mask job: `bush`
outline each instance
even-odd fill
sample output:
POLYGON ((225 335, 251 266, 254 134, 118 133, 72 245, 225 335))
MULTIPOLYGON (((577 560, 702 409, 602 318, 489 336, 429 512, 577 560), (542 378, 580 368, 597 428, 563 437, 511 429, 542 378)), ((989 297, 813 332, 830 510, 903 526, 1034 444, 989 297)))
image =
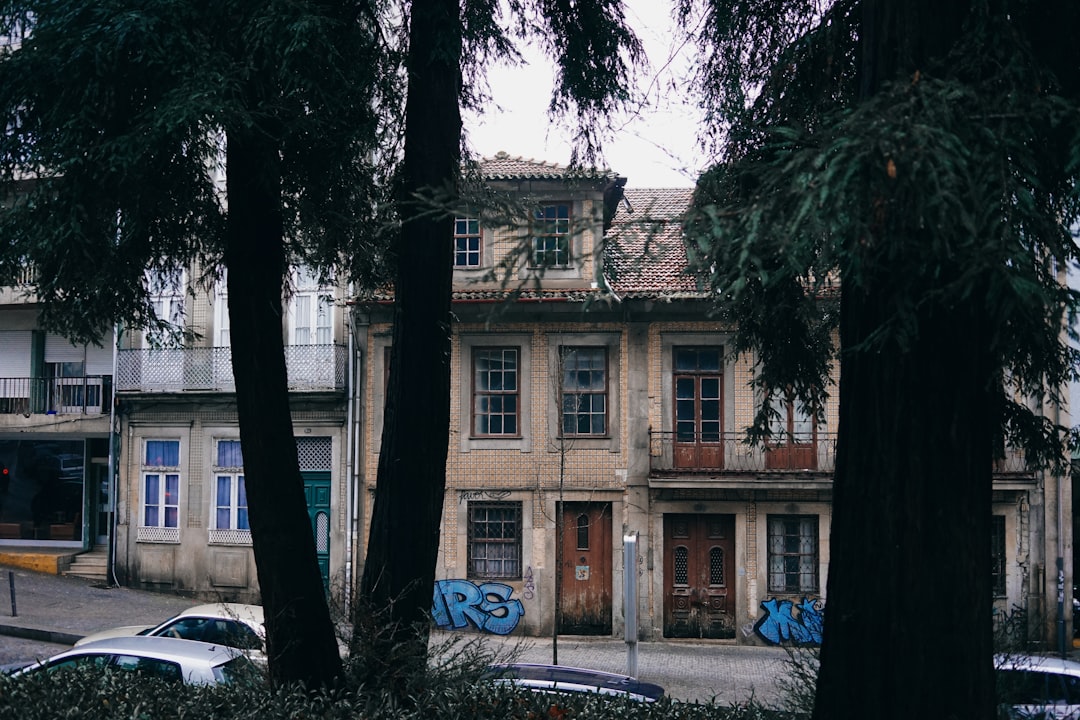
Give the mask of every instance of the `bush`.
POLYGON ((299 718, 325 720, 621 720, 780 720, 791 715, 765 709, 752 702, 729 707, 711 703, 681 703, 666 698, 650 705, 618 697, 540 693, 479 679, 490 662, 514 660, 488 652, 479 636, 454 636, 432 647, 431 660, 421 672, 397 675, 393 680, 406 695, 390 692, 377 681, 394 659, 379 658, 377 663, 359 653, 346 663, 346 678, 339 689, 311 693, 298 686, 271 691, 261 679, 227 686, 195 687, 144 678, 130 672, 75 669, 18 678, 0 677, 0 720, 54 720, 62 717, 83 720, 164 720, 188 718, 203 720, 294 720, 299 718))

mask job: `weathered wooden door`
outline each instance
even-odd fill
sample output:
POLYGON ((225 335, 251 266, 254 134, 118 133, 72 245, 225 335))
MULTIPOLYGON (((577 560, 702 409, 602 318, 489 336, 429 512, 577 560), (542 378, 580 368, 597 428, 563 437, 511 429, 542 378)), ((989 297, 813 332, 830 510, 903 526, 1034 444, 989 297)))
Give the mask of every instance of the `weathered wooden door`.
POLYGON ((734 515, 669 514, 664 516, 664 637, 695 638, 731 638, 735 637, 734 534, 734 515))
POLYGON ((697 469, 717 469, 723 467, 722 409, 723 405, 721 364, 722 352, 720 348, 675 348, 674 353, 673 378, 674 386, 674 459, 676 468, 697 469))
POLYGON ((607 635, 612 633, 612 520, 610 503, 563 503, 562 508, 562 562, 560 584, 560 615, 559 632, 563 634, 592 635, 607 635))
POLYGON ((317 559, 325 590, 329 589, 330 520, 330 499, 331 491, 330 472, 314 471, 302 471, 307 508, 312 525, 315 542, 317 559))

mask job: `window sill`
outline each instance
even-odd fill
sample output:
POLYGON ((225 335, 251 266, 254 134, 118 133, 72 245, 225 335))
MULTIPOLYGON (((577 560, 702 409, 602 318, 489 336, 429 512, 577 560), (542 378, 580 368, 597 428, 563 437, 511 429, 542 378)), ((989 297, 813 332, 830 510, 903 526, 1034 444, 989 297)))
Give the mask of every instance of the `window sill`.
POLYGON ((180 533, 178 527, 151 527, 139 526, 137 530, 136 542, 145 543, 170 544, 180 544, 180 533))
POLYGON ((252 546, 252 542, 250 530, 236 529, 210 529, 208 532, 208 545, 252 546))

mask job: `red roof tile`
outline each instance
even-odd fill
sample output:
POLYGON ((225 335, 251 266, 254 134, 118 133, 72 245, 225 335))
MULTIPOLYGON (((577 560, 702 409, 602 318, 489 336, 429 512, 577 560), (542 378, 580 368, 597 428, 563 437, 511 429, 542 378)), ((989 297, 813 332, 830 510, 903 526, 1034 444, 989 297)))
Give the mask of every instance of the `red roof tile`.
POLYGON ((617 178, 617 173, 607 169, 570 167, 557 164, 511 156, 504 152, 499 152, 493 157, 482 159, 476 164, 481 177, 486 180, 524 180, 609 179, 617 178))
POLYGON ((616 294, 622 297, 655 297, 660 298, 703 297, 695 279, 686 273, 687 261, 683 240, 682 219, 690 205, 693 188, 637 189, 627 188, 606 238, 605 265, 608 282, 616 294))

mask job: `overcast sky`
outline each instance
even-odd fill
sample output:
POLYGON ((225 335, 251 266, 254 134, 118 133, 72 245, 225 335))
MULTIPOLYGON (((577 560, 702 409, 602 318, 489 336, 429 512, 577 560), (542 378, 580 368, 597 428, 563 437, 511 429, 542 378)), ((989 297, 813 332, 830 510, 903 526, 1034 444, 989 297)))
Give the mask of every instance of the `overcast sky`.
MULTIPOLYGON (((697 142, 699 113, 685 91, 685 74, 690 61, 690 51, 679 48, 671 30, 670 3, 653 0, 628 0, 628 20, 643 43, 649 58, 649 69, 644 69, 641 91, 648 100, 634 115, 616 118, 617 133, 604 143, 604 157, 607 167, 628 178, 628 187, 688 187, 693 185, 700 170, 707 164, 697 142)), ((499 108, 490 108, 481 117, 465 116, 465 123, 473 152, 482 157, 489 157, 500 151, 529 159, 565 164, 571 159, 566 125, 551 125, 547 113, 555 73, 547 59, 537 52, 530 52, 528 66, 513 67, 499 66, 487 70, 492 96, 499 108)))

